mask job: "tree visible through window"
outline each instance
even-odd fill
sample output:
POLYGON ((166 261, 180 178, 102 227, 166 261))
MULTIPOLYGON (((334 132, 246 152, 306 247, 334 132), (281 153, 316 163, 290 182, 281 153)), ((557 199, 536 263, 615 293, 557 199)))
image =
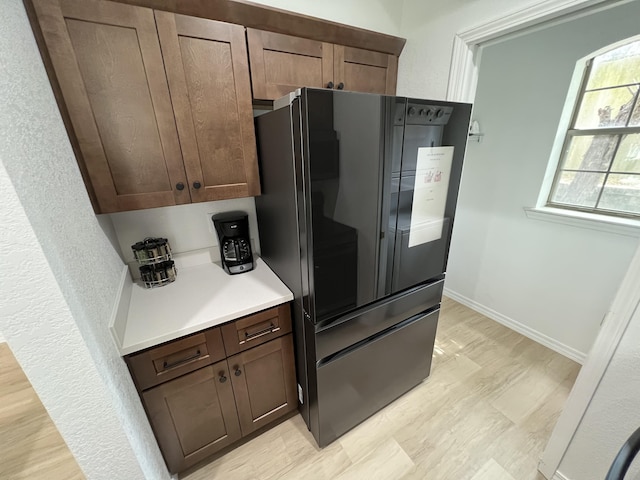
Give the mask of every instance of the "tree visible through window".
POLYGON ((587 65, 582 87, 574 113, 571 126, 566 135, 562 156, 547 205, 605 214, 640 217, 640 103, 639 99, 640 85, 640 41, 635 41, 592 58, 587 65))

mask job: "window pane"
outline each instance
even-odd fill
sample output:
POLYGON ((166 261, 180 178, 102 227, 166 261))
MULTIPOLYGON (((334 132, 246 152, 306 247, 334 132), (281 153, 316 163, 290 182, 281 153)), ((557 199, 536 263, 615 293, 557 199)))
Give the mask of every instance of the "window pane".
POLYGON ((587 90, 597 88, 621 85, 639 82, 637 73, 640 69, 640 41, 638 41, 605 53, 597 57, 593 60, 593 64, 587 87, 587 90))
POLYGON ((636 175, 619 175, 611 174, 608 178, 602 196, 598 205, 598 208, 613 210, 637 214, 640 214, 640 176, 636 175))
POLYGON ((640 99, 638 99, 634 110, 631 116, 631 118, 629 122, 629 126, 640 126, 640 99))
POLYGON ((586 129, 602 127, 625 126, 630 113, 637 87, 620 87, 590 92, 585 93, 581 103, 575 124, 575 128, 580 129, 586 129))
POLYGON ((624 135, 616 154, 611 170, 617 172, 629 172, 640 173, 640 134, 634 134, 630 135, 624 135))
POLYGON ((604 181, 605 174, 581 172, 562 172, 555 187, 551 197, 551 202, 583 207, 594 207, 598 198, 600 190, 604 181))
POLYGON ((617 144, 618 135, 599 135, 597 136, 576 136, 570 137, 570 143, 561 168, 567 170, 580 170, 607 171, 617 144))

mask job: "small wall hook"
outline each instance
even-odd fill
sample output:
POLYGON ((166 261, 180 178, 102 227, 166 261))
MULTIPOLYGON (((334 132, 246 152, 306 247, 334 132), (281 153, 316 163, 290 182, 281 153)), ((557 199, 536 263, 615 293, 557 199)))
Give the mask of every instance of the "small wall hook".
POLYGON ((479 124, 477 120, 473 120, 471 123, 469 130, 469 140, 471 140, 480 143, 484 134, 480 133, 480 128, 479 124))

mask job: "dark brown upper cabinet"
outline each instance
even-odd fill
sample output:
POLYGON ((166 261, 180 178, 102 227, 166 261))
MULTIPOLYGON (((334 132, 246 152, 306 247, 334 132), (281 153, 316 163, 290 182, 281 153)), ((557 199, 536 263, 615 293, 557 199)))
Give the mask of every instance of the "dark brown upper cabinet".
POLYGON ((159 12, 146 8, 99 0, 33 0, 34 7, 48 54, 80 152, 79 161, 96 199, 99 213, 106 213, 260 194, 252 114, 248 64, 243 27, 219 22, 159 12))
POLYGON ((398 57, 388 54, 344 46, 334 45, 334 83, 339 87, 342 83, 346 90, 368 93, 395 95, 397 75, 398 57))
POLYGON ((156 11, 155 14, 175 116, 187 176, 191 190, 191 197, 194 202, 253 196, 260 194, 248 61, 244 27, 210 20, 156 11))
POLYGON ((286 35, 252 29, 247 29, 247 37, 249 48, 253 89, 253 95, 255 99, 272 100, 279 98, 294 90, 303 86, 322 88, 326 88, 333 78, 333 44, 286 35))
POLYGON ((395 94, 398 56, 377 52, 248 28, 247 33, 254 100, 274 100, 300 87, 329 88, 380 94, 395 94))

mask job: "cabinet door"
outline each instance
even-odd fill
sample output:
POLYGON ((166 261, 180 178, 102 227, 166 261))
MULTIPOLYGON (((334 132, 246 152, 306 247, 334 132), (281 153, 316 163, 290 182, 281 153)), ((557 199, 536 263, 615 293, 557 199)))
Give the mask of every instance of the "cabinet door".
POLYGON ((298 88, 305 87, 325 88, 333 79, 333 45, 329 43, 247 28, 253 90, 253 98, 264 100, 275 100, 298 88))
POLYGON ((142 394, 149 418, 169 469, 173 473, 179 472, 238 440, 241 436, 228 369, 226 360, 162 384, 147 391, 142 394))
POLYGON ((155 15, 181 144, 190 188, 192 201, 207 201, 258 195, 260 192, 247 53, 243 27, 215 21, 156 11, 155 15))
POLYGON ((290 334, 231 357, 227 359, 229 365, 242 433, 246 435, 297 408, 295 373, 292 338, 290 334))
POLYGON ((153 10, 104 1, 86 0, 34 0, 35 9, 55 72, 101 213, 180 204, 190 202, 189 189, 179 189, 186 179, 154 18, 153 10))
POLYGON ((398 58, 393 55, 338 45, 334 45, 334 81, 337 87, 341 82, 345 90, 380 94, 395 95, 396 91, 397 70, 398 58))

